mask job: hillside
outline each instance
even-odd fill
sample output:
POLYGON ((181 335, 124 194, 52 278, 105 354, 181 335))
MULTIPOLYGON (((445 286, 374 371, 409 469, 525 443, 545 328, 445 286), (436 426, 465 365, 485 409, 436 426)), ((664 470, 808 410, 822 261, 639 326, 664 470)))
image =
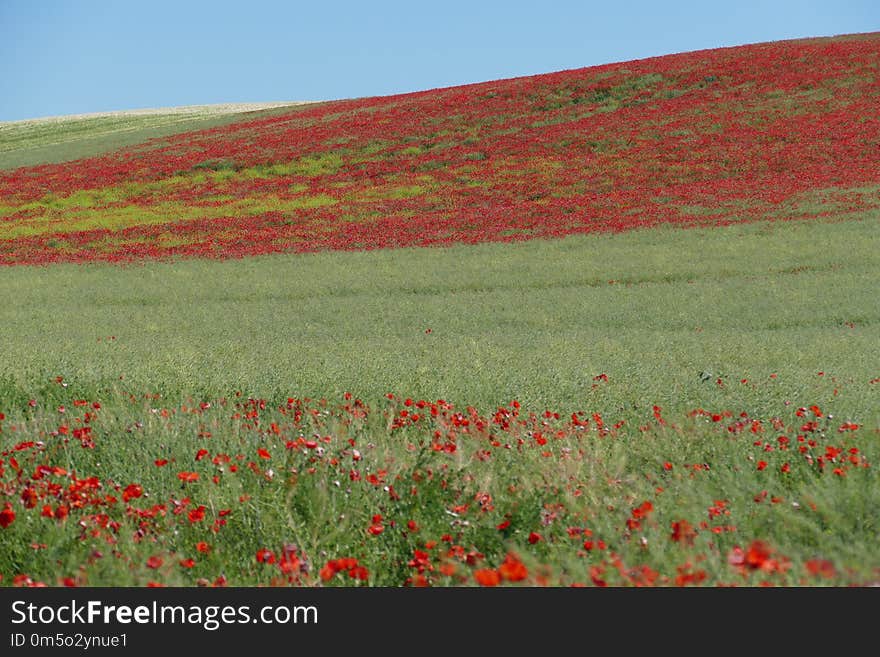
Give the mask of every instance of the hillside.
POLYGON ((238 121, 270 116, 282 108, 289 111, 291 107, 302 103, 288 102, 284 103, 238 103, 158 108, 48 117, 16 121, 0 122, 0 169, 7 169, 68 161, 98 155, 149 140, 179 133, 221 126, 238 121))
POLYGON ((271 117, 157 139, 109 154, 62 164, 23 168, 0 175, 0 260, 3 264, 189 256, 230 257, 274 252, 373 248, 521 239, 597 231, 617 231, 663 223, 694 225, 761 219, 794 219, 847 214, 880 206, 880 169, 877 165, 880 125, 876 109, 880 100, 880 33, 837 38, 781 42, 682 54, 536 76, 401 95, 326 103, 271 117))

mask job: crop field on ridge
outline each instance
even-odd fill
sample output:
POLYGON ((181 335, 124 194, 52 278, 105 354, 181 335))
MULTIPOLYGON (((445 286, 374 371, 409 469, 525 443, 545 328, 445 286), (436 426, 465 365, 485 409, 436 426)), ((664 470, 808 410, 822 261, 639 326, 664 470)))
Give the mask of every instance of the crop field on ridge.
POLYGON ((80 160, 0 171, 0 314, 0 585, 485 585, 865 585, 880 582, 878 462, 880 458, 880 212, 878 34, 707 51, 413 94, 269 110, 262 118, 152 139, 80 160))
POLYGON ((0 123, 0 170, 53 162, 63 162, 97 155, 152 139, 184 132, 221 126, 237 121, 266 117, 278 113, 278 106, 288 113, 296 103, 258 103, 254 104, 229 104, 136 110, 44 118, 0 123))

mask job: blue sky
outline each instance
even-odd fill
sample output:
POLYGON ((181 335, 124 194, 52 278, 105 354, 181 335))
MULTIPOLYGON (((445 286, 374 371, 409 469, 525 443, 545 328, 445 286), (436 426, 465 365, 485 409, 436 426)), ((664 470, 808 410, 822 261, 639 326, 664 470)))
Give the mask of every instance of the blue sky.
POLYGON ((801 37, 880 31, 880 4, 876 0, 672 2, 479 1, 435 0, 429 3, 388 1, 336 2, 136 0, 0 0, 0 121, 63 114, 208 103, 331 99, 389 94, 540 73, 693 50, 801 37))

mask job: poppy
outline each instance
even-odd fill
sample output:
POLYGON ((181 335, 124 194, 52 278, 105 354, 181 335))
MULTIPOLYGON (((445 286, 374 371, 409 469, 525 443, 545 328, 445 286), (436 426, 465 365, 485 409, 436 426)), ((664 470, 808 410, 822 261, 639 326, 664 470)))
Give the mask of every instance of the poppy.
POLYGON ((6 503, 5 507, 0 513, 0 527, 5 528, 9 527, 15 519, 16 515, 9 503, 6 503))
POLYGON ((497 586, 501 582, 501 577, 497 571, 490 569, 482 569, 474 571, 474 577, 480 586, 489 587, 497 586))
POLYGON ((506 557, 503 563, 499 566, 498 570, 499 576, 505 580, 513 582, 518 581, 522 581, 528 577, 528 571, 524 564, 520 561, 516 555, 509 553, 506 557))

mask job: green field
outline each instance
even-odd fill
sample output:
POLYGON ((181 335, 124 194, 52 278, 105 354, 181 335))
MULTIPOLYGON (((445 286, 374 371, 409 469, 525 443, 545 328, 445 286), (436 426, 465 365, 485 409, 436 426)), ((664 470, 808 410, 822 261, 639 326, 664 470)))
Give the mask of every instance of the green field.
POLYGON ((876 290, 878 216, 852 221, 763 223, 705 230, 656 230, 504 245, 254 258, 240 261, 6 268, 0 272, 0 394, 0 474, 16 492, 16 520, 0 531, 0 571, 5 583, 147 584, 458 585, 499 582, 534 584, 863 584, 877 580, 880 557, 877 539, 880 310, 876 290), (452 402, 464 417, 443 406, 433 418, 425 406, 404 406, 405 396, 452 402), (822 467, 776 441, 781 434, 811 455, 844 454, 822 467), (417 407, 425 418, 396 430, 391 419, 417 407), (489 418, 515 399, 524 415, 489 418), (582 409, 589 426, 573 426, 565 419, 582 409), (343 402, 347 390, 366 403, 343 402), (72 431, 92 427, 85 439, 72 431))
POLYGON ((184 113, 172 111, 141 114, 121 112, 112 116, 89 116, 0 123, 0 170, 62 162, 98 155, 142 143, 148 140, 165 137, 185 132, 220 127, 245 120, 261 118, 291 111, 292 106, 258 110, 219 113, 210 106, 203 106, 184 113))
POLYGON ((232 390, 268 397, 339 395, 344 390, 375 399, 390 391, 489 407, 517 399, 531 407, 589 407, 627 415, 659 402, 681 411, 700 406, 742 406, 759 413, 775 408, 785 399, 806 404, 830 393, 830 375, 849 388, 847 412, 875 424, 880 418, 876 392, 867 382, 880 374, 880 308, 876 287, 880 248, 877 215, 843 223, 765 223, 706 230, 656 230, 559 240, 432 249, 262 257, 249 260, 10 268, 0 272, 0 297, 10 300, 0 307, 0 402, 16 404, 41 392, 58 375, 86 395, 112 389, 158 392, 170 397, 223 395, 232 390), (608 374, 610 384, 594 391, 593 376, 608 374))

